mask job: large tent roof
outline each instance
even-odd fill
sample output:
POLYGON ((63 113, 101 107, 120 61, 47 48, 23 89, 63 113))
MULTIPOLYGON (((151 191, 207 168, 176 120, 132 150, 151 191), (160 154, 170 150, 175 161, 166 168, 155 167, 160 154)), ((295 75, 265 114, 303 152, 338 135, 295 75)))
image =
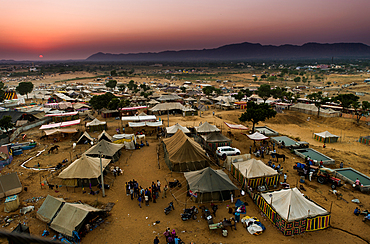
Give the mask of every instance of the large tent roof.
POLYGON ((187 136, 179 129, 172 137, 163 139, 164 144, 165 143, 166 147, 169 157, 170 161, 175 163, 192 162, 208 161, 210 160, 206 155, 206 153, 199 144, 192 139, 187 136))
POLYGON ((88 205, 82 204, 65 203, 58 214, 57 215, 53 220, 50 225, 50 228, 60 233, 70 236, 72 236, 72 232, 78 227, 90 212, 99 212, 103 211, 103 210, 92 207, 88 205))
POLYGON ((103 139, 108 141, 111 142, 113 141, 112 135, 111 137, 104 129, 103 131, 98 137, 98 141, 103 140, 103 139))
MULTIPOLYGON (((60 173, 58 177, 64 179, 90 179, 97 178, 101 175, 100 166, 100 158, 96 158, 87 156, 83 153, 82 157, 76 160, 60 173)), ((101 160, 103 169, 109 164, 111 160, 109 159, 102 158, 101 160)))
POLYGON ((214 125, 209 124, 207 121, 205 122, 201 125, 202 126, 196 127, 195 128, 198 133, 200 133, 217 132, 221 131, 214 125))
POLYGON ((252 140, 258 141, 261 140, 265 140, 269 138, 269 137, 266 136, 258 132, 256 132, 250 135, 247 135, 248 138, 252 140))
POLYGON ((267 203, 271 205, 282 218, 289 222, 296 220, 304 219, 308 217, 315 217, 315 216, 328 214, 328 212, 323 208, 319 206, 315 203, 305 198, 302 194, 297 188, 292 188, 294 189, 289 189, 265 193, 262 193, 261 196, 265 199, 267 203))
POLYGON ((118 151, 125 145, 121 144, 117 144, 108 142, 105 140, 101 140, 95 145, 86 151, 84 154, 89 155, 99 155, 100 153, 105 156, 113 157, 117 151, 118 151))
POLYGON ((314 133, 314 134, 323 138, 327 138, 334 137, 339 138, 339 136, 334 135, 327 131, 323 131, 325 132, 318 133, 314 133))
POLYGON ((185 127, 181 126, 180 124, 176 123, 175 125, 168 127, 166 127, 167 134, 174 134, 179 130, 183 131, 185 133, 190 133, 190 130, 185 127))
POLYGON ((249 179, 252 178, 256 178, 266 176, 271 176, 276 175, 279 173, 278 172, 265 164, 260 160, 257 160, 253 158, 246 161, 231 163, 239 170, 243 176, 249 179))
POLYGON ((46 135, 50 135, 60 133, 76 133, 78 132, 76 128, 57 128, 59 129, 54 129, 46 130, 44 131, 46 135))
POLYGON ((107 123, 103 121, 99 121, 96 117, 93 121, 86 123, 86 125, 87 127, 92 126, 103 125, 107 123))
POLYGON ((50 195, 48 195, 41 206, 37 212, 36 217, 43 221, 47 223, 51 223, 50 222, 61 206, 65 201, 61 198, 56 198, 50 195))
POLYGON ((231 181, 225 172, 221 170, 214 170, 209 167, 201 170, 183 173, 189 185, 189 189, 195 192, 199 192, 203 193, 208 192, 227 191, 236 190, 238 189, 231 181))
POLYGON ((177 102, 172 102, 174 103, 161 103, 156 105, 152 108, 151 108, 148 110, 153 112, 157 111, 160 111, 175 110, 175 109, 180 110, 184 110, 185 108, 182 104, 177 102))
POLYGON ((213 132, 207 135, 202 135, 202 138, 208 143, 222 142, 226 142, 233 141, 222 134, 218 132, 213 132))

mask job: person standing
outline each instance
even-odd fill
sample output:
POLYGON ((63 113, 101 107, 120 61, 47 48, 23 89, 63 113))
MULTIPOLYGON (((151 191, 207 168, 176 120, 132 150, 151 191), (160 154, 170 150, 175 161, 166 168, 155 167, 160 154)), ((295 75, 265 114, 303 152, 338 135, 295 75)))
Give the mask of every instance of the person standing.
POLYGON ((340 163, 340 168, 343 168, 344 166, 343 162, 340 163))
POLYGON ((287 179, 287 175, 288 174, 284 173, 284 183, 286 183, 287 179))
POLYGON ((147 195, 145 195, 145 200, 146 206, 149 206, 149 196, 147 195))
POLYGON ((159 241, 158 236, 156 236, 153 243, 155 244, 159 244, 159 241))
POLYGON ((161 192, 161 188, 160 190, 161 184, 159 180, 157 180, 157 188, 158 192, 161 192))
POLYGON ((140 209, 141 207, 141 203, 142 199, 140 195, 138 198, 138 202, 140 209))
POLYGON ((130 192, 131 200, 133 200, 134 194, 134 189, 132 188, 131 187, 130 192))
POLYGON ((162 198, 166 198, 166 193, 168 189, 167 185, 165 185, 165 187, 163 189, 163 194, 162 198))
POLYGON ((313 171, 310 170, 309 175, 309 181, 311 181, 313 175, 313 171))

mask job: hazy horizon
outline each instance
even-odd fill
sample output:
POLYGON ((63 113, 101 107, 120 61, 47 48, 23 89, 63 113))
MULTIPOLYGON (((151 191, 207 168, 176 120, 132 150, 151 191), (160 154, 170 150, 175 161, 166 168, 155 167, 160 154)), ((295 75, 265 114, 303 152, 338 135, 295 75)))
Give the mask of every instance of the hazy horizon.
POLYGON ((327 43, 352 42, 370 44, 370 17, 367 11, 370 7, 370 1, 364 0, 347 1, 343 0, 309 1, 286 0, 282 1, 272 0, 251 1, 231 0, 227 2, 218 0, 213 1, 205 0, 177 2, 167 0, 126 2, 115 0, 106 1, 98 0, 83 0, 77 1, 67 0, 63 2, 40 0, 31 1, 23 0, 14 1, 4 0, 1 4, 4 10, 0 18, 0 28, 2 35, 0 42, 0 59, 27 60, 52 60, 85 59, 96 52, 111 53, 124 53, 157 52, 168 50, 210 49, 229 44, 246 42, 257 43, 264 45, 281 45, 286 44, 301 45, 308 42, 327 43))

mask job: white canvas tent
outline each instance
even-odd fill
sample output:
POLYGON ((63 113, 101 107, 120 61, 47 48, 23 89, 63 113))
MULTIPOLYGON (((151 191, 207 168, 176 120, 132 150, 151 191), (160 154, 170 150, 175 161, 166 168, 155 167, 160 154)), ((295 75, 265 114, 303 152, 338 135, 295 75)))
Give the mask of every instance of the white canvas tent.
POLYGON ((314 133, 314 139, 315 139, 321 142, 326 143, 330 143, 337 142, 339 138, 339 136, 334 135, 327 131, 323 131, 325 132, 318 133, 314 133))
POLYGON ((190 130, 185 127, 181 126, 180 124, 176 123, 175 125, 168 127, 166 127, 166 133, 169 134, 174 134, 179 130, 183 131, 186 135, 186 133, 190 133, 190 130))
POLYGON ((243 155, 227 156, 225 161, 224 162, 224 168, 225 168, 230 171, 232 169, 230 168, 232 163, 240 162, 249 160, 250 158, 251 160, 251 154, 241 154, 243 155))
POLYGON ((283 219, 289 222, 291 221, 303 219, 320 215, 327 215, 328 211, 309 200, 305 198, 301 192, 296 188, 282 190, 266 193, 262 193, 261 196, 265 199, 268 204, 270 204, 283 219))
POLYGON ((214 125, 209 124, 207 121, 205 122, 200 126, 196 127, 195 128, 197 133, 205 133, 218 132, 221 130, 219 129, 214 125))
POLYGON ((277 171, 268 166, 263 162, 261 160, 257 160, 254 158, 252 158, 246 161, 232 163, 235 167, 235 168, 239 169, 240 173, 245 177, 249 179, 250 178, 254 178, 266 176, 271 176, 276 175, 279 173, 277 171))
POLYGON ((255 141, 265 140, 269 138, 269 137, 266 136, 258 132, 256 132, 250 135, 247 135, 248 138, 255 141))

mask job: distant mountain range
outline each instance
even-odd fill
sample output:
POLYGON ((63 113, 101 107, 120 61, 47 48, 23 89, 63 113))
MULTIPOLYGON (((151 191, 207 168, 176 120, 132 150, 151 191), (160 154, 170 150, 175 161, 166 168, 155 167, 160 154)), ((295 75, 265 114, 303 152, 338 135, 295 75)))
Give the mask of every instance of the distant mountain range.
POLYGON ((264 45, 245 42, 244 43, 225 45, 214 49, 192 50, 168 51, 153 53, 140 53, 118 54, 104 53, 100 52, 92 55, 85 60, 88 61, 153 61, 157 62, 164 61, 205 61, 260 60, 286 60, 309 59, 317 59, 344 58, 370 58, 370 46, 360 43, 335 43, 331 44, 309 43, 301 45, 289 45, 289 44, 277 46, 271 45, 264 45))

